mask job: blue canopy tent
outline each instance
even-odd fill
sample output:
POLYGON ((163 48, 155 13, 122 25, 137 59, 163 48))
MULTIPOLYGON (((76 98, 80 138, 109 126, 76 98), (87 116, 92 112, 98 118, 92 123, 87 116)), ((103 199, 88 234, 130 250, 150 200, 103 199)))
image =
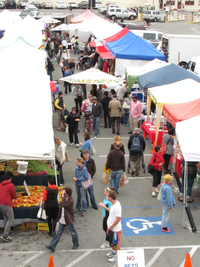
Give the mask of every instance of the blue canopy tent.
POLYGON ((138 76, 138 83, 141 89, 146 90, 149 88, 173 83, 189 78, 194 80, 200 83, 200 77, 195 74, 194 73, 176 65, 173 63, 163 67, 147 73, 140 76, 138 76))
POLYGON ((130 32, 126 34, 126 35, 119 39, 113 42, 110 42, 106 43, 106 47, 108 48, 115 58, 127 59, 142 60, 150 61, 156 58, 164 61, 166 60, 166 56, 161 53, 158 49, 149 42, 146 40, 136 35, 131 32, 130 32))

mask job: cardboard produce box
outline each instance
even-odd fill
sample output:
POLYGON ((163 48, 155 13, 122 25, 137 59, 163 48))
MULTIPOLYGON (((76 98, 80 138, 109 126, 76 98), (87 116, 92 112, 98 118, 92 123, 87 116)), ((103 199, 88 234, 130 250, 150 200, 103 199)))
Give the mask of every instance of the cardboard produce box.
POLYGON ((13 229, 14 232, 25 232, 25 224, 21 224, 21 225, 14 226, 13 229))
POLYGON ((25 227, 25 231, 36 231, 38 226, 38 223, 30 222, 28 223, 26 223, 25 227))

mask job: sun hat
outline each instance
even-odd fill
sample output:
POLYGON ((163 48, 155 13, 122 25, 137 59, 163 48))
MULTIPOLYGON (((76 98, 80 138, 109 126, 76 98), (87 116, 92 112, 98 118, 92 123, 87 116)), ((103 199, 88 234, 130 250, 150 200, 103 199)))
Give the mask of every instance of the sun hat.
POLYGON ((170 174, 166 174, 163 179, 164 182, 169 183, 173 178, 170 174))

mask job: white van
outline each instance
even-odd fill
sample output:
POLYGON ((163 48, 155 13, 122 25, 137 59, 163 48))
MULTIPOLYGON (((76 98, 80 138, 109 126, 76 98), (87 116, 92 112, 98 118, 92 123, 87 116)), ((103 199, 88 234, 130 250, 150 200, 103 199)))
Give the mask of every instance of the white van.
POLYGON ((95 9, 102 8, 103 6, 102 2, 100 1, 95 1, 95 9))
POLYGON ((129 30, 132 32, 136 35, 137 35, 144 38, 144 39, 151 40, 157 40, 161 41, 162 39, 163 32, 158 30, 129 30))
POLYGON ((193 72, 199 76, 200 76, 200 57, 198 56, 196 57, 192 57, 188 63, 187 64, 185 68, 188 70, 189 70, 193 72))

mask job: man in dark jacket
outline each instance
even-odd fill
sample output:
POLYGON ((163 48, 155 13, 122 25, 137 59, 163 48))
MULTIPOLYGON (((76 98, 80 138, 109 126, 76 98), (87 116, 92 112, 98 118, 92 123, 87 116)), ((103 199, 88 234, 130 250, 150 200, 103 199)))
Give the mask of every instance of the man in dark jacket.
POLYGON ((142 135, 140 135, 140 129, 135 127, 134 132, 130 137, 128 143, 128 149, 130 153, 130 161, 131 171, 131 175, 134 175, 139 176, 139 173, 141 164, 141 160, 143 156, 143 153, 145 149, 146 145, 145 141, 142 135))
POLYGON ((12 242, 12 240, 9 236, 9 234, 12 234, 12 231, 10 229, 13 223, 14 219, 13 209, 12 206, 13 204, 12 199, 17 199, 17 197, 14 186, 11 182, 13 176, 12 172, 9 171, 4 174, 4 181, 0 183, 0 210, 4 218, 5 224, 3 235, 0 237, 6 242, 12 242))
POLYGON ((101 119, 102 121, 102 104, 99 102, 97 102, 97 97, 95 96, 94 95, 91 99, 91 100, 93 103, 92 107, 92 111, 91 115, 93 116, 93 128, 95 132, 94 134, 94 138, 96 139, 98 134, 100 133, 99 128, 99 124, 101 119))
POLYGON ((102 105, 104 113, 104 125, 105 123, 104 127, 107 128, 107 118, 108 120, 108 127, 111 128, 111 119, 109 115, 108 109, 109 103, 111 100, 112 99, 108 96, 108 92, 106 90, 104 93, 104 99, 103 97, 101 104, 102 102, 102 105))
POLYGON ((70 232, 71 233, 73 245, 72 250, 76 250, 77 249, 79 245, 78 236, 74 226, 74 213, 73 204, 74 202, 72 196, 72 190, 70 187, 66 187, 62 192, 62 203, 61 201, 58 217, 58 222, 59 222, 56 234, 48 246, 46 246, 46 248, 52 250, 50 251, 54 252, 57 245, 59 241, 66 226, 70 232))
MULTIPOLYGON (((85 166, 86 165, 88 171, 91 176, 92 180, 93 178, 93 177, 96 172, 96 168, 95 161, 91 158, 89 156, 89 151, 90 150, 86 149, 84 150, 83 151, 83 158, 84 158, 86 162, 85 166)), ((98 208, 98 206, 97 206, 95 198, 93 189, 93 185, 92 185, 87 189, 87 193, 88 192, 90 196, 90 200, 92 205, 95 210, 99 209, 98 208)), ((87 208, 89 205, 88 195, 86 192, 87 208)))
POLYGON ((58 97, 56 99, 54 104, 55 106, 55 108, 58 114, 58 126, 57 130, 62 131, 63 129, 61 127, 61 113, 63 109, 66 109, 65 104, 63 99, 63 95, 62 91, 59 91, 58 93, 58 97))
POLYGON ((78 113, 77 114, 76 109, 77 108, 73 107, 71 112, 70 113, 67 118, 67 126, 69 126, 69 137, 70 145, 73 145, 73 136, 74 134, 75 140, 76 147, 79 147, 78 134, 78 122, 80 122, 80 117, 78 113))
POLYGON ((106 171, 107 169, 111 169, 111 187, 115 187, 116 191, 117 195, 118 194, 119 182, 122 175, 122 171, 125 172, 125 161, 124 154, 120 149, 121 144, 118 140, 116 143, 116 148, 110 151, 107 157, 106 167, 106 171))

